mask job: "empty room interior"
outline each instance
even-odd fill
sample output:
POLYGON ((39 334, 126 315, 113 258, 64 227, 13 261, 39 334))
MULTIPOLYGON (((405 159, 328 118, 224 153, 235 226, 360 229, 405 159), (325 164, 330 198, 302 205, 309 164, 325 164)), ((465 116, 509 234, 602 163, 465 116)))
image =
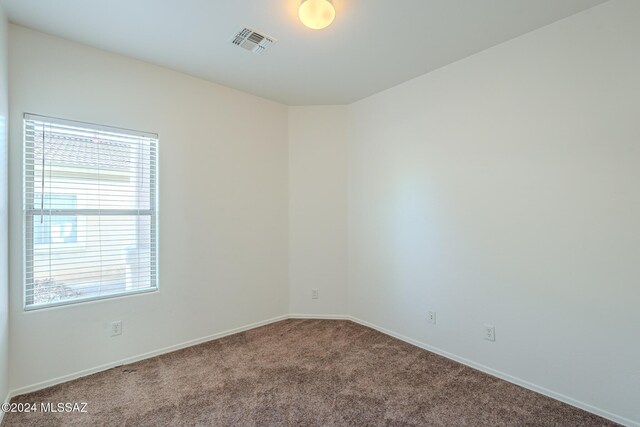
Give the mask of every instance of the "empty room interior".
POLYGON ((0 0, 0 426, 640 426, 640 0, 0 0))

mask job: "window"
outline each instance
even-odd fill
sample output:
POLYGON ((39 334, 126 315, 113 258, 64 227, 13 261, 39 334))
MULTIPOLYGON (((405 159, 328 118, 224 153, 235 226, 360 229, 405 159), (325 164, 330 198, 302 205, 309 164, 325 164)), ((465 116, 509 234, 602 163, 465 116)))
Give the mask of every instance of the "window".
POLYGON ((31 309, 153 290, 157 290, 157 135, 40 116, 25 114, 24 122, 25 156, 24 210, 25 230, 25 309, 31 309))

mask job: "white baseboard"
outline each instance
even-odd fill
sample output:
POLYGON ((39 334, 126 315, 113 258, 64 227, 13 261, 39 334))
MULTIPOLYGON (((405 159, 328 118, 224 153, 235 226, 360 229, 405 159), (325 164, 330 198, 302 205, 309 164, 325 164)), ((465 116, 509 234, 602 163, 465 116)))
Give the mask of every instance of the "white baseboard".
POLYGON ((350 316, 346 315, 342 315, 332 314, 328 315, 314 314, 290 314, 287 318, 294 319, 311 319, 334 320, 351 320, 350 316))
POLYGON ((73 380, 82 377, 116 367, 146 359, 195 345, 259 327, 289 318, 288 314, 266 320, 246 325, 221 332, 181 343, 138 355, 126 358, 92 368, 86 369, 45 381, 22 387, 9 391, 8 400, 15 396, 35 391, 73 380))
POLYGON ((493 376, 538 393, 594 414, 629 427, 640 427, 640 423, 614 414, 607 411, 582 402, 532 383, 488 367, 459 356, 421 342, 352 316, 348 316, 348 319, 354 322, 373 329, 418 347, 437 354, 493 376))
MULTIPOLYGON (((12 396, 11 392, 9 391, 6 396, 3 403, 6 404, 8 404, 9 403, 12 396)), ((0 424, 1 426, 5 413, 5 412, 0 410, 0 424)))
MULTIPOLYGON (((185 342, 95 367, 16 389, 9 392, 4 402, 9 402, 11 398, 18 395, 35 391, 119 366, 146 359, 223 337, 287 319, 308 319, 347 320, 352 321, 426 350, 440 355, 496 377, 584 410, 629 427, 640 427, 640 423, 614 414, 529 382, 512 376, 459 356, 421 342, 352 316, 344 315, 293 314, 276 317, 185 342)), ((1 424, 4 413, 0 411, 0 422, 1 424)))

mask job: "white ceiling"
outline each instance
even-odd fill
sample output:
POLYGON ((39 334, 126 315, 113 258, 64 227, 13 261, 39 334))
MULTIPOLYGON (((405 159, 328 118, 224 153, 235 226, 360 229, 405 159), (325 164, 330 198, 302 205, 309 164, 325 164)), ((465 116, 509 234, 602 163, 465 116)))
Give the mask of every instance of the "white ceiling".
POLYGON ((324 30, 314 31, 303 26, 297 17, 298 0, 4 0, 4 6, 12 22, 59 36, 177 70, 290 105, 323 104, 347 104, 598 4, 606 0, 334 0, 337 13, 334 23, 324 30), (230 38, 244 24, 279 39, 277 43, 260 56, 230 44, 230 38))

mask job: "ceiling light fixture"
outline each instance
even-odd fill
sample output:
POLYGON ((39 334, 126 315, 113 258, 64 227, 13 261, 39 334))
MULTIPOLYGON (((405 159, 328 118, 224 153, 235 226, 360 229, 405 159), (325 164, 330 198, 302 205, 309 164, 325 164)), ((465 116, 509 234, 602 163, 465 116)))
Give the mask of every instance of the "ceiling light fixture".
POLYGON ((299 17, 303 24, 309 28, 314 29, 322 29, 330 25, 333 21, 335 17, 335 9, 331 1, 332 0, 303 0, 299 8, 299 17))

